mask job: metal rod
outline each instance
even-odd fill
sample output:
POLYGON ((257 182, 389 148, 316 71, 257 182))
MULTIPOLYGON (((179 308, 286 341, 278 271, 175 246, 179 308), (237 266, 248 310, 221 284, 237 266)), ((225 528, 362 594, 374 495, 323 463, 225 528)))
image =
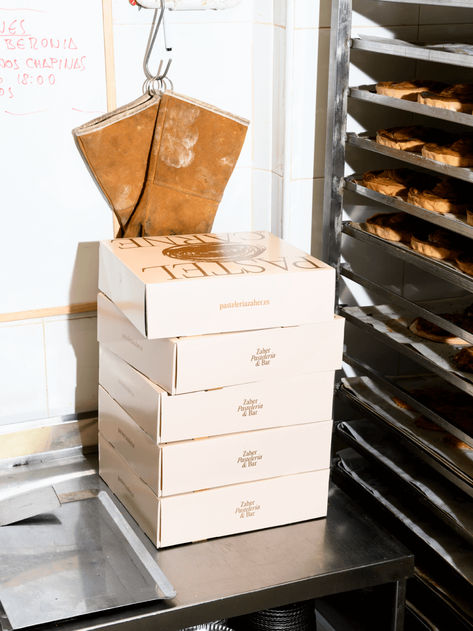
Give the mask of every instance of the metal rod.
POLYGON ((351 0, 334 0, 332 6, 329 78, 328 99, 326 159, 324 191, 323 232, 325 236, 324 242, 323 259, 338 269, 341 253, 341 235, 343 204, 343 182, 345 162, 345 146, 349 73, 350 61, 350 46, 352 6, 351 0))

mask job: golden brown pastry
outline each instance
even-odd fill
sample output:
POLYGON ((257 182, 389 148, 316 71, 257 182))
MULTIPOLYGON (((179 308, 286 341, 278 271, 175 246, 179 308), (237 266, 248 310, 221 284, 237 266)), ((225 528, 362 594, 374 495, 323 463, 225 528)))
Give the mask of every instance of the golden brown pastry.
POLYGON ((385 146, 404 151, 408 151, 420 153, 425 143, 433 140, 434 135, 431 129, 419 126, 409 126, 405 127, 396 127, 377 131, 376 136, 376 142, 385 146))
POLYGON ((441 386, 436 388, 431 387, 415 390, 411 393, 415 398, 446 420, 452 423, 460 429, 469 433, 473 430, 473 418, 471 413, 472 399, 469 395, 459 390, 452 391, 441 386))
POLYGON ((418 93, 430 91, 435 92, 440 91, 446 87, 445 84, 427 80, 419 80, 397 82, 389 81, 376 83, 376 92, 383 95, 407 100, 416 101, 418 93))
POLYGON ((448 434, 443 438, 443 442, 447 444, 448 446, 453 447, 457 449, 470 450, 472 449, 472 447, 463 441, 450 434, 448 434))
POLYGON ((469 209, 467 209, 466 212, 467 218, 467 222, 469 225, 473 225, 473 211, 469 209))
POLYGON ((422 188, 421 186, 415 185, 409 188, 407 201, 412 204, 430 211, 442 214, 448 213, 459 214, 463 214, 468 211, 468 207, 473 205, 473 187, 469 187, 463 183, 449 178, 440 179, 436 177, 436 182, 433 187, 422 188))
MULTIPOLYGON (((417 317, 409 326, 410 331, 422 338, 437 342, 453 345, 461 346, 468 345, 469 343, 431 322, 421 317, 417 317)), ((461 314, 440 314, 443 318, 448 320, 460 327, 466 330, 473 331, 472 322, 461 314)))
POLYGON ((452 361, 455 367, 459 370, 469 372, 473 372, 473 346, 468 346, 470 347, 465 348, 460 351, 453 357, 452 361))
POLYGON ((423 157, 453 166, 460 167, 468 167, 473 166, 473 138, 469 137, 465 137, 457 140, 449 144, 428 143, 423 145, 421 153, 423 157))
POLYGON ((364 228, 369 232, 379 237, 390 241, 399 242, 403 241, 408 242, 412 233, 412 218, 401 212, 397 213, 379 213, 367 219, 364 228))
POLYGON ((472 113, 473 109, 473 85, 469 84, 456 84, 443 89, 439 93, 431 92, 424 92, 418 93, 417 99, 419 103, 434 107, 460 112, 468 113, 472 113))
POLYGON ((467 254, 463 252, 455 258, 455 262, 457 266, 461 271, 465 273, 473 276, 473 256, 467 254))
POLYGON ((390 196, 397 196, 406 197, 413 172, 407 169, 389 169, 381 171, 370 171, 365 173, 361 181, 361 185, 375 191, 390 196))
POLYGON ((430 231, 425 229, 417 231, 412 237, 410 243, 412 249, 428 257, 440 260, 456 259, 464 246, 464 242, 461 237, 442 228, 438 228, 430 231))
POLYGON ((399 408, 408 410, 412 410, 411 406, 404 401, 395 396, 392 396, 391 398, 392 400, 399 408))

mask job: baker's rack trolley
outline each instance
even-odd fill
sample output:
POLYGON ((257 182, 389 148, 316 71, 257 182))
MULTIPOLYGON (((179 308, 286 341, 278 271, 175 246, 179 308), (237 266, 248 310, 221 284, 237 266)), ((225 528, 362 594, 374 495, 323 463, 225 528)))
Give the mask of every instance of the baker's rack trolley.
MULTIPOLYGON (((380 312, 389 308, 411 320, 421 316, 473 346, 473 334, 442 316, 446 306, 473 303, 473 278, 450 263, 426 257, 403 244, 387 241, 365 231, 360 222, 379 211, 400 211, 473 241, 473 229, 464 216, 436 213, 411 204, 399 197, 389 197, 363 186, 359 178, 364 171, 403 167, 448 176, 462 182, 473 183, 473 169, 452 166, 376 143, 372 135, 380 128, 419 124, 467 134, 473 132, 473 114, 438 108, 376 93, 375 85, 354 85, 350 80, 350 65, 364 63, 378 74, 377 81, 398 81, 416 78, 435 79, 442 70, 456 78, 449 83, 473 83, 473 55, 423 43, 416 44, 399 39, 356 34, 352 25, 353 3, 360 14, 391 12, 395 5, 400 14, 417 6, 419 16, 431 6, 436 11, 459 9, 464 20, 465 9, 470 9, 473 23, 473 1, 466 0, 333 0, 329 80, 324 205, 324 260, 337 268, 337 310, 349 322, 345 357, 345 375, 337 385, 336 434, 342 447, 347 445, 405 489, 416 489, 419 506, 417 514, 419 529, 430 516, 452 532, 466 552, 463 561, 464 581, 458 589, 468 598, 473 599, 473 531, 470 523, 452 520, 418 490, 426 480, 446 494, 459 492, 469 511, 473 508, 473 479, 462 469, 444 461, 410 432, 400 431, 366 388, 362 397, 352 386, 360 377, 375 385, 376 395, 391 401, 402 400, 413 414, 429 420, 473 449, 473 397, 470 427, 460 426, 419 399, 407 385, 409 372, 425 375, 459 393, 462 398, 473 396, 473 379, 460 374, 430 353, 424 353, 421 346, 388 332, 376 320, 380 312), (410 469, 411 484, 396 476, 389 459, 402 458, 406 452, 406 467, 416 460, 423 466, 410 469), (427 300, 414 299, 422 292, 422 281, 429 278, 437 281, 443 289, 427 300), (380 273, 382 267, 401 269, 402 281, 396 285, 391 275, 380 273), (360 432, 350 430, 351 421, 346 418, 367 420, 371 425, 360 426, 360 432), (405 269, 418 285, 404 292, 405 269), (355 133, 350 129, 354 121, 367 127, 367 132, 355 133), (368 307, 358 307, 359 296, 368 300, 368 307), (412 70, 400 75, 400 67, 404 62, 412 70), (373 253, 373 265, 367 264, 366 252, 373 253), (387 458, 379 455, 385 445, 387 458), (420 478, 412 480, 416 470, 420 478), (445 287, 450 297, 445 300, 445 287)), ((334 478, 355 493, 359 493, 358 487, 336 471, 341 460, 334 459, 334 478)), ((428 551, 429 546, 406 529, 405 541, 428 551)), ((451 611, 447 607, 436 614, 443 624, 451 624, 451 611)), ((446 574, 456 586, 457 574, 445 564, 446 574)), ((368 504, 380 506, 361 493, 368 504)))

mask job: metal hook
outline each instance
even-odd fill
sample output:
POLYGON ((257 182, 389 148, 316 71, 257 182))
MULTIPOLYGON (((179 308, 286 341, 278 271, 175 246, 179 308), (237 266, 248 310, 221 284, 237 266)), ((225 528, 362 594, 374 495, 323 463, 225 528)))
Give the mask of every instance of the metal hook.
POLYGON ((143 62, 143 68, 146 79, 143 88, 144 92, 154 88, 151 86, 156 83, 161 87, 165 85, 164 81, 167 77, 172 62, 172 58, 168 60, 163 73, 162 71, 161 73, 164 62, 165 61, 161 60, 156 74, 152 73, 149 68, 149 63, 151 54, 154 47, 159 30, 162 22, 164 27, 163 18, 164 20, 165 7, 164 0, 160 0, 161 4, 161 8, 155 10, 143 62))

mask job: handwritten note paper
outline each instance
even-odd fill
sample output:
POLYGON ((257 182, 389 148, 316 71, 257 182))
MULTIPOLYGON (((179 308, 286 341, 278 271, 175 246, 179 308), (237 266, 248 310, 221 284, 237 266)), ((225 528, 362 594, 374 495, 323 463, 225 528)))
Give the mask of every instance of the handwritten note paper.
POLYGON ((0 70, 1 198, 2 248, 0 252, 0 313, 5 313, 93 301, 96 293, 95 241, 112 235, 111 215, 81 160, 71 136, 72 128, 106 111, 106 94, 102 8, 102 0, 0 0, 0 70))

